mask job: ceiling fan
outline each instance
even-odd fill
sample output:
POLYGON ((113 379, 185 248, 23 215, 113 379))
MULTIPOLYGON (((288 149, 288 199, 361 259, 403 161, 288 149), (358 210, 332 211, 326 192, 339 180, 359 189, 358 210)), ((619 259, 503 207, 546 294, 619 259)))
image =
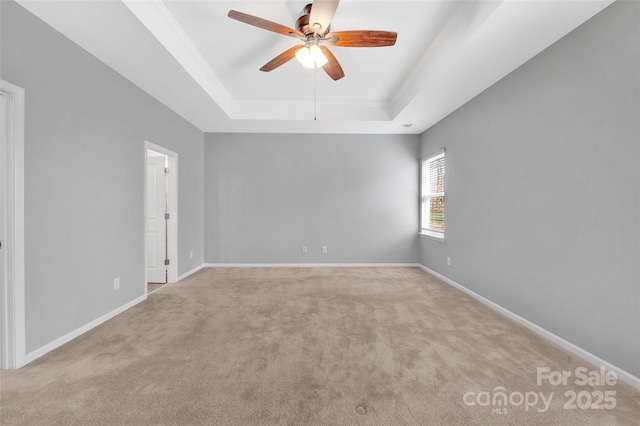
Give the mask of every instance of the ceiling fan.
POLYGON ((394 46, 398 33, 385 31, 359 30, 330 32, 330 24, 340 0, 314 0, 312 4, 307 4, 295 24, 296 29, 285 26, 257 17, 233 10, 229 11, 228 17, 253 26, 284 35, 300 39, 304 43, 295 46, 280 54, 260 68, 261 71, 268 72, 282 65, 295 57, 305 66, 309 68, 322 67, 333 80, 338 80, 344 77, 344 73, 338 61, 326 45, 341 47, 373 47, 394 46))

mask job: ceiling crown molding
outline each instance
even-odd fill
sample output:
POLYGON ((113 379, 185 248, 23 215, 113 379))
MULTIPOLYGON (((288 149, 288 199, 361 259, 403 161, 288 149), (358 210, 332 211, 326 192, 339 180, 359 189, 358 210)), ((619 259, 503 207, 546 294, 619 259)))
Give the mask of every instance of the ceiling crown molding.
POLYGON ((317 117, 325 120, 392 121, 389 102, 339 102, 287 101, 235 100, 166 6, 162 0, 143 1, 131 0, 121 0, 125 5, 147 29, 220 107, 227 116, 232 119, 255 120, 309 120, 317 117))
POLYGON ((159 0, 79 1, 57 0, 41 1, 15 0, 23 7, 204 132, 295 133, 420 134, 606 7, 614 0, 561 0, 539 1, 520 0, 452 1, 344 1, 336 18, 336 28, 356 28, 363 26, 397 31, 401 36, 393 49, 335 50, 350 77, 337 82, 329 81, 322 71, 303 69, 294 61, 275 73, 266 74, 258 71, 260 65, 272 55, 292 46, 290 39, 239 24, 227 18, 227 12, 241 2, 243 11, 281 21, 294 17, 298 1, 164 1, 159 0))
POLYGON ((233 99, 201 54, 161 0, 145 1, 121 0, 126 6, 167 50, 176 60, 220 107, 227 115, 231 117, 233 99))
POLYGON ((335 121, 392 121, 390 104, 386 102, 366 101, 289 101, 239 101, 233 101, 233 119, 253 119, 257 116, 266 120, 310 120, 335 121))

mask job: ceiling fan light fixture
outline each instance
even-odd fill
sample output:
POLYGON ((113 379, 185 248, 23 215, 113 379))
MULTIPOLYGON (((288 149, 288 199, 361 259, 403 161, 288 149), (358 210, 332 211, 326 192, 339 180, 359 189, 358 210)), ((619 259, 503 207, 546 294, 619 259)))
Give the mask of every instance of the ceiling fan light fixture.
POLYGON ((312 57, 317 67, 321 67, 326 64, 328 60, 320 48, 316 43, 309 48, 311 59, 312 57))
POLYGON ((296 58, 300 63, 304 65, 310 58, 310 53, 309 48, 305 46, 297 50, 295 54, 296 58))
POLYGON ((310 69, 314 69, 315 67, 315 61, 310 57, 302 63, 303 66, 310 69))
POLYGON ((344 72, 337 59, 331 51, 323 44, 328 43, 333 46, 348 47, 382 47, 395 45, 397 33, 388 31, 366 30, 358 30, 331 32, 331 22, 340 0, 315 0, 305 6, 301 15, 296 21, 294 28, 283 25, 241 12, 233 10, 228 11, 228 17, 243 23, 282 35, 300 39, 304 44, 291 47, 261 67, 259 71, 268 72, 274 70, 295 57, 304 66, 308 68, 322 68, 330 78, 336 81, 344 77, 344 72))
POLYGON ((295 55, 297 60, 304 66, 311 69, 317 67, 319 68, 325 65, 328 61, 328 60, 318 45, 314 44, 311 44, 298 49, 295 55))

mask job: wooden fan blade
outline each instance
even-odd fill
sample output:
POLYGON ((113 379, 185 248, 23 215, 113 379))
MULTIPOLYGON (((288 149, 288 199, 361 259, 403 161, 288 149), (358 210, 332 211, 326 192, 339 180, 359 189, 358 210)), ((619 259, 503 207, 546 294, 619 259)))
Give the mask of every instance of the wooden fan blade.
POLYGON ((270 31, 288 36, 296 37, 303 36, 303 34, 296 30, 264 19, 233 10, 229 10, 228 17, 250 25, 255 26, 270 31))
POLYGON ((329 41, 333 46, 348 47, 377 47, 392 46, 395 44, 397 37, 397 33, 385 31, 353 30, 355 31, 349 31, 333 32, 326 35, 325 39, 329 41), (337 37, 337 41, 333 42, 329 40, 333 37, 337 37))
POLYGON ((274 69, 282 65, 290 60, 295 57, 296 52, 305 45, 297 45, 282 53, 264 65, 260 70, 266 72, 272 71, 274 69))
POLYGON ((329 61, 322 67, 329 76, 334 80, 339 80, 345 76, 343 71, 339 63, 335 57, 329 49, 325 46, 320 46, 321 50, 327 59, 329 61))
POLYGON ((339 0, 314 0, 311 9, 309 21, 309 25, 317 34, 325 34, 328 30, 332 19, 339 4, 339 0))

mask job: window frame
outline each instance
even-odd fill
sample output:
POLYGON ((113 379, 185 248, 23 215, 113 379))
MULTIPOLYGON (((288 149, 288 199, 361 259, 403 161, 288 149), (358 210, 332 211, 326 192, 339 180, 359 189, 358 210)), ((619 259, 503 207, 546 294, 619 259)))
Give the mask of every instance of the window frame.
POLYGON ((445 222, 446 206, 445 200, 446 186, 446 164, 443 174, 444 183, 443 184, 443 192, 433 193, 427 192, 429 188, 425 188, 425 173, 430 173, 430 164, 441 159, 445 160, 445 151, 443 151, 425 158, 421 159, 420 168, 420 218, 419 234, 440 241, 444 241, 446 228, 445 222), (434 197, 443 197, 443 230, 440 231, 427 228, 423 228, 423 224, 430 220, 424 216, 430 214, 430 210, 428 206, 429 200, 434 197))

